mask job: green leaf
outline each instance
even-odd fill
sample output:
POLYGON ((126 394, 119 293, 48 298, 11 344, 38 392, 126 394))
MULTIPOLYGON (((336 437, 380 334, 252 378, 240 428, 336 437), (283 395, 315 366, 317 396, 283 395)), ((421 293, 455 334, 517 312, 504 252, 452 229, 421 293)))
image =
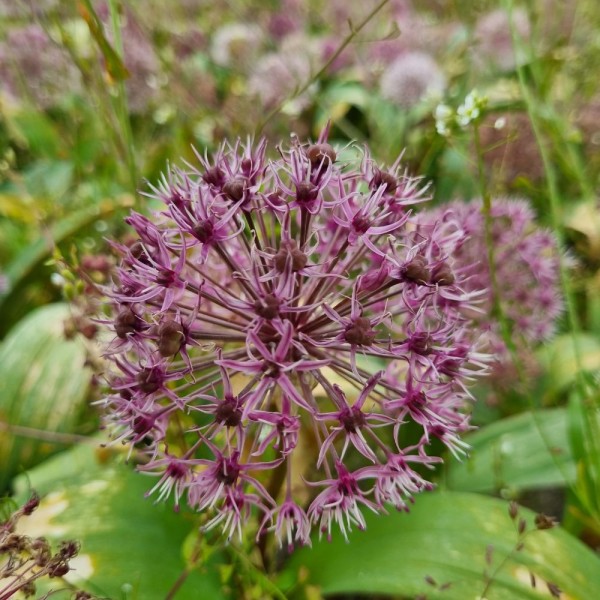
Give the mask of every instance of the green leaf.
POLYGON ((597 337, 587 334, 566 334, 556 337, 549 346, 545 347, 539 356, 548 374, 550 387, 557 393, 572 385, 579 371, 594 372, 600 370, 600 343, 597 337), (575 353, 575 343, 578 349, 578 354, 575 353))
POLYGON ((394 512, 386 516, 367 514, 367 530, 352 533, 348 544, 337 534, 331 543, 324 541, 315 543, 312 549, 304 548, 293 554, 282 575, 282 581, 288 582, 299 576, 308 584, 319 586, 325 595, 346 593, 391 594, 413 597, 424 593, 429 600, 463 600, 484 597, 488 600, 510 600, 550 598, 545 582, 556 584, 568 600, 587 600, 600 597, 600 559, 579 541, 560 529, 534 531, 531 524, 534 514, 526 509, 519 509, 519 516, 525 518, 532 532, 526 535, 524 548, 518 552, 514 551, 518 538, 515 525, 508 516, 506 502, 472 494, 446 492, 419 495, 409 514, 394 512), (493 575, 493 583, 485 590, 485 573, 493 575), (532 589, 530 573, 536 578, 536 589, 532 589), (426 582, 425 578, 432 578, 436 585, 426 582), (491 564, 487 564, 486 555, 491 558, 491 564))
POLYGON ((480 492, 492 492, 507 487, 521 489, 526 489, 564 485, 575 480, 575 468, 567 433, 567 415, 565 409, 547 409, 536 411, 535 416, 529 412, 499 420, 464 438, 472 447, 470 458, 462 462, 452 461, 447 468, 447 486, 453 490, 480 492))
POLYGON ((0 296, 0 310, 5 303, 17 301, 20 289, 27 279, 42 262, 48 258, 56 245, 75 235, 98 220, 107 217, 126 204, 121 200, 122 204, 120 205, 113 201, 107 201, 83 208, 54 223, 49 229, 49 235, 41 236, 38 240, 19 253, 5 268, 4 274, 8 280, 8 291, 4 296, 0 296))
POLYGON ((104 35, 102 23, 95 12, 90 0, 84 0, 78 3, 79 12, 83 19, 86 23, 104 58, 106 71, 114 81, 122 81, 129 77, 129 73, 121 58, 104 35))
MULTIPOLYGON (((191 513, 175 513, 166 503, 157 504, 143 496, 154 481, 135 472, 131 466, 124 465, 110 450, 94 448, 92 444, 85 444, 54 457, 17 480, 17 488, 22 499, 27 498, 30 487, 46 495, 32 518, 23 520, 24 533, 37 536, 42 535, 54 542, 67 539, 77 539, 81 544, 81 551, 73 563, 74 570, 65 577, 68 581, 100 596, 120 600, 162 600, 187 566, 182 549, 187 534, 197 526, 191 513)), ((218 573, 218 563, 224 557, 215 552, 208 561, 190 572, 175 596, 176 600, 194 600, 198 598, 226 599, 218 573)))
POLYGON ((0 489, 5 486, 13 475, 20 470, 32 467, 50 454, 69 445, 58 435, 76 431, 85 409, 91 374, 84 366, 87 351, 80 340, 65 340, 63 332, 63 321, 69 314, 68 306, 64 304, 54 304, 37 309, 16 325, 0 346, 0 421, 3 430, 0 439, 0 489))

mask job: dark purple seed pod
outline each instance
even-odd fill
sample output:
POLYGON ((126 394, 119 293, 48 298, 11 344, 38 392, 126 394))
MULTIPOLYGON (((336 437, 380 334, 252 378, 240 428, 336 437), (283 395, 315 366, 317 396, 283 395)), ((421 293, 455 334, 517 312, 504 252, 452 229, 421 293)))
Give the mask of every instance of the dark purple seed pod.
POLYGON ((357 408, 353 407, 341 416, 340 420, 342 425, 347 432, 354 433, 356 432, 366 425, 366 418, 364 414, 357 408))
POLYGON ((279 316, 279 308, 280 302, 273 294, 268 294, 264 297, 255 301, 254 306, 256 314, 265 319, 270 320, 279 316))
POLYGON ((431 272, 430 282, 442 286, 446 286, 451 285, 455 282, 455 278, 453 273, 450 267, 446 262, 442 262, 434 267, 431 272))
POLYGON ((369 319, 365 317, 359 317, 348 327, 345 329, 344 336, 345 341, 351 344, 363 346, 367 346, 372 344, 376 336, 376 332, 371 328, 371 324, 369 319))
POLYGON ((301 204, 311 202, 317 199, 319 192, 319 188, 315 185, 310 182, 300 182, 296 187, 296 197, 297 201, 301 204))
POLYGON ((125 307, 120 311, 115 319, 114 327, 118 337, 125 340, 129 334, 139 331, 139 320, 131 308, 125 307))
POLYGON ((371 189, 377 189, 383 185, 386 185, 386 194, 393 194, 396 190, 398 185, 398 181, 396 177, 388 172, 377 169, 375 169, 373 177, 370 182, 371 189))
POLYGON ((246 179, 240 177, 236 177, 228 181, 223 185, 222 189, 225 194, 232 200, 237 202, 243 198, 247 185, 246 179))
POLYGON ((223 187, 225 180, 225 174, 219 167, 215 166, 206 170, 206 171, 202 176, 203 181, 208 184, 213 186, 219 188, 223 187))
POLYGON ((138 387, 144 394, 151 394, 157 391, 161 387, 162 379, 156 369, 146 367, 139 372, 137 376, 138 387))
POLYGON ((430 278, 430 272, 427 266, 427 263, 424 257, 417 255, 403 267, 403 276, 406 280, 421 284, 425 284, 429 282, 430 278))
POLYGON ((242 410, 237 406, 236 402, 230 399, 222 402, 215 410, 215 421, 224 425, 227 427, 238 427, 242 421, 242 410))
POLYGON ((275 255, 274 258, 274 266, 278 272, 284 272, 289 259, 291 262, 292 273, 299 271, 305 267, 308 261, 307 255, 298 249, 297 241, 293 240, 282 242, 281 247, 275 255))
POLYGON ((163 322, 158 329, 158 345, 159 353, 164 357, 174 356, 180 350, 185 338, 185 336, 182 325, 173 319, 170 319, 163 322))
POLYGON ((214 231, 214 227, 213 223, 209 220, 201 221, 193 227, 193 231, 194 235, 200 242, 204 243, 208 242, 211 238, 214 231))
POLYGON ((317 167, 321 165, 327 166, 336 161, 337 156, 333 147, 329 143, 313 144, 307 148, 307 155, 313 167, 317 167))

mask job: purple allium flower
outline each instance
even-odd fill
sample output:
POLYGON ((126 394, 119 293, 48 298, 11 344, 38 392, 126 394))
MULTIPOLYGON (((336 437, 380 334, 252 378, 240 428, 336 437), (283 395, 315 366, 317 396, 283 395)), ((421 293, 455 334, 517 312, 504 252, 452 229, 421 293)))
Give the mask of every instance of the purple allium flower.
POLYGON ((264 37, 260 29, 257 25, 248 23, 227 23, 216 30, 212 38, 211 45, 211 56, 216 64, 224 67, 235 68, 246 68, 253 62, 260 50, 264 42, 264 37))
POLYGON ((67 52, 51 39, 43 28, 36 24, 32 24, 23 27, 13 28, 8 31, 5 41, 0 44, 0 80, 1 86, 11 98, 29 100, 42 108, 48 108, 55 105, 63 98, 80 90, 80 77, 67 52))
MULTIPOLYGON (((249 92, 259 97, 262 105, 268 109, 289 98, 310 79, 312 68, 312 59, 319 53, 318 42, 302 35, 287 37, 277 52, 269 52, 258 59, 252 69, 248 84, 249 92)), ((311 89, 294 98, 290 103, 288 112, 299 113, 309 105, 311 98, 311 89)))
POLYGON ((428 97, 434 97, 441 96, 446 85, 446 78, 433 58, 427 54, 420 52, 410 52, 400 56, 386 68, 380 79, 380 87, 381 95, 386 99, 404 108, 410 108, 415 106, 420 102, 428 97))
MULTIPOLYGON (((480 18, 475 27, 475 36, 477 44, 474 50, 476 62, 484 68, 488 68, 491 64, 503 71, 513 70, 522 59, 516 58, 513 46, 510 21, 508 13, 502 9, 496 9, 480 18)), ((518 37, 526 39, 530 37, 530 25, 528 15, 523 9, 517 8, 512 13, 513 24, 518 37)))
MULTIPOLYGON (((492 239, 494 246, 494 263, 500 309, 510 324, 513 337, 519 346, 530 347, 549 338, 555 332, 557 320, 564 309, 559 280, 559 252, 556 239, 551 232, 536 226, 533 210, 525 200, 501 198, 492 201, 492 239)), ((486 301, 479 307, 481 311, 472 315, 479 336, 487 340, 487 351, 492 351, 500 363, 508 361, 508 354, 501 333, 500 325, 492 315, 492 283, 486 249, 484 219, 480 202, 454 202, 435 210, 422 212, 416 220, 428 231, 444 228, 446 240, 452 240, 454 231, 454 241, 444 249, 455 258, 455 269, 471 267, 470 277, 465 280, 464 289, 470 291, 488 289, 486 301)))
POLYGON ((223 144, 212 158, 198 153, 198 166, 173 170, 147 195, 163 202, 166 208, 148 218, 134 212, 127 220, 140 238, 130 246, 114 244, 122 256, 114 287, 107 291, 115 307, 111 327, 116 336, 106 355, 115 364, 108 375, 113 391, 104 401, 116 438, 131 444, 147 455, 141 470, 159 477, 152 491, 210 514, 205 528, 220 526, 230 538, 254 515, 259 534, 273 530, 281 544, 309 543, 312 524, 329 533, 336 522, 345 536, 352 526, 364 527, 363 508, 380 512, 386 502, 405 510, 415 494, 433 486, 412 468, 419 464, 428 468, 442 460, 430 451, 430 442, 440 440, 455 454, 465 451, 459 435, 468 428, 466 381, 485 371, 484 358, 469 341, 467 312, 475 310, 480 294, 445 248, 457 245, 457 232, 444 223, 425 232, 414 223, 409 207, 424 200, 426 187, 402 170, 398 161, 388 169, 375 164, 367 149, 356 149, 357 159, 341 162, 325 131, 315 143, 278 147, 279 159, 266 160, 266 142, 223 144), (407 427, 419 443, 405 446, 407 427))

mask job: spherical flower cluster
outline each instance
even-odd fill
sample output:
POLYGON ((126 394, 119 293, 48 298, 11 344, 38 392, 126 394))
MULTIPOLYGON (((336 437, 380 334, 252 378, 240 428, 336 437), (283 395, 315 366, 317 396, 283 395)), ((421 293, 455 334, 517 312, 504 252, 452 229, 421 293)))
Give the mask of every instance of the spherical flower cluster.
POLYGON ((446 79, 443 73, 433 58, 427 54, 420 52, 409 52, 400 56, 385 69, 380 80, 380 90, 383 97, 404 108, 412 108, 427 97, 437 97, 442 95, 446 85, 446 79))
MULTIPOLYGON (((515 55, 513 45, 510 16, 504 9, 496 9, 482 16, 477 23, 475 29, 476 44, 474 57, 477 63, 483 68, 489 68, 490 64, 503 71, 513 70, 523 61, 521 57, 515 55)), ((512 12, 512 25, 518 38, 528 39, 531 31, 528 15, 524 10, 519 8, 512 12)))
POLYGON ((151 492, 161 499, 171 497, 209 515, 205 528, 220 525, 231 538, 253 516, 260 532, 273 531, 281 544, 309 543, 312 525, 329 534, 336 523, 345 535, 354 526, 365 527, 362 510, 381 511, 387 502, 405 511, 416 493, 433 487, 418 471, 442 461, 431 448, 439 440, 455 453, 464 452, 460 434, 469 428, 465 382, 485 370, 484 360, 470 340, 466 313, 475 307, 481 292, 467 289, 466 270, 443 250, 451 243, 444 225, 425 234, 413 225, 409 207, 426 199, 426 187, 402 171, 398 161, 388 170, 376 165, 366 149, 356 149, 356 158, 344 163, 324 132, 315 144, 301 144, 294 138, 289 148, 278 147, 279 159, 266 160, 266 142, 223 144, 212 159, 198 154, 199 166, 172 170, 148 195, 166 206, 150 218, 134 212, 126 219, 139 238, 130 246, 115 244, 122 257, 114 288, 107 291, 116 309, 109 325, 115 335, 105 354, 115 363, 109 376, 112 392, 104 401, 115 438, 138 448, 146 457, 139 469, 158 478, 151 492))
MULTIPOLYGON (((262 55, 256 62, 248 82, 249 92, 259 98, 262 106, 267 109, 271 109, 281 102, 291 98, 310 78, 312 68, 311 59, 317 49, 310 39, 303 36, 290 36, 280 46, 277 52, 272 52, 262 55)), ((292 99, 288 112, 299 113, 309 105, 311 100, 311 89, 292 99)))
MULTIPOLYGON (((526 200, 499 198, 492 201, 491 214, 491 227, 496 285, 500 310, 510 325, 513 339, 522 347, 528 348, 547 339, 554 333, 557 320, 564 309, 559 280, 559 252, 556 239, 552 233, 535 225, 535 214, 526 200)), ((488 293, 478 316, 473 314, 477 335, 488 340, 488 350, 493 351, 499 366, 508 360, 508 354, 503 340, 499 321, 492 316, 494 287, 487 257, 484 218, 480 202, 455 202, 435 210, 422 212, 417 219, 425 232, 442 229, 446 240, 456 240, 444 249, 454 257, 456 266, 475 266, 464 285, 467 291, 486 289, 488 293)))
POLYGON ((229 23, 222 26, 216 30, 212 38, 211 47, 211 55, 215 63, 219 66, 233 68, 247 67, 256 57, 259 53, 264 41, 264 37, 260 29, 257 25, 244 23, 229 23))
POLYGON ((0 44, 0 88, 14 100, 28 100, 42 108, 48 108, 55 105, 69 94, 77 93, 81 86, 80 77, 67 52, 51 39, 43 28, 36 24, 12 28, 7 33, 5 41, 0 44))

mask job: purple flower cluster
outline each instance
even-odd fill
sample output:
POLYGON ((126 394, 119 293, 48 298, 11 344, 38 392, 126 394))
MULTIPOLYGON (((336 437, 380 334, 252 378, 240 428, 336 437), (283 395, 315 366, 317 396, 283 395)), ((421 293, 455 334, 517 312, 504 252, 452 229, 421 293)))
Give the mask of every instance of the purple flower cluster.
POLYGON ((301 144, 294 138, 289 148, 278 147, 279 159, 266 160, 266 142, 224 144, 212 158, 198 154, 199 166, 172 170, 148 195, 166 206, 150 219, 134 212, 126 220, 139 237, 131 246, 115 245, 122 256, 115 287, 108 291, 116 309, 110 324, 115 336, 106 353, 114 367, 109 377, 113 393, 104 400, 117 439, 137 446, 147 457, 139 469, 158 478, 152 491, 161 499, 171 497, 211 516, 205 527, 221 526, 229 537, 240 532, 251 515, 258 517, 259 533, 274 530, 280 544, 309 543, 312 525, 329 534, 335 522, 346 536, 352 526, 365 527, 362 509, 381 511, 387 502, 405 511, 416 493, 434 487, 416 471, 442 461, 431 448, 439 440, 457 455, 465 450, 459 436, 468 429, 466 381, 484 371, 486 357, 475 350, 466 314, 475 307, 482 292, 474 290, 445 248, 457 243, 455 231, 435 227, 426 235, 414 224, 409 207, 426 199, 426 187, 402 170, 398 161, 387 170, 375 164, 366 149, 356 149, 356 159, 341 160, 323 132, 315 144, 301 144))
MULTIPOLYGON (((494 266, 500 310, 511 326, 513 339, 522 347, 528 348, 551 337, 555 330, 557 320, 563 311, 563 301, 560 290, 559 271, 560 255, 555 235, 535 225, 535 214, 526 200, 499 198, 492 201, 491 214, 492 224, 491 233, 494 250, 494 266)), ((484 218, 480 201, 470 203, 454 202, 436 210, 421 213, 417 221, 426 231, 443 229, 446 240, 456 240, 444 249, 453 255, 457 266, 472 267, 471 277, 464 283, 468 292, 484 288, 488 291, 479 316, 472 315, 480 338, 487 338, 487 350, 494 354, 498 363, 509 361, 498 320, 492 317, 493 288, 486 248, 484 218)))
POLYGON ((12 101, 27 100, 44 109, 54 106, 68 95, 78 93, 81 88, 80 77, 68 54, 59 44, 52 40, 44 29, 36 23, 9 29, 5 40, 0 43, 0 99, 4 93, 12 101))

